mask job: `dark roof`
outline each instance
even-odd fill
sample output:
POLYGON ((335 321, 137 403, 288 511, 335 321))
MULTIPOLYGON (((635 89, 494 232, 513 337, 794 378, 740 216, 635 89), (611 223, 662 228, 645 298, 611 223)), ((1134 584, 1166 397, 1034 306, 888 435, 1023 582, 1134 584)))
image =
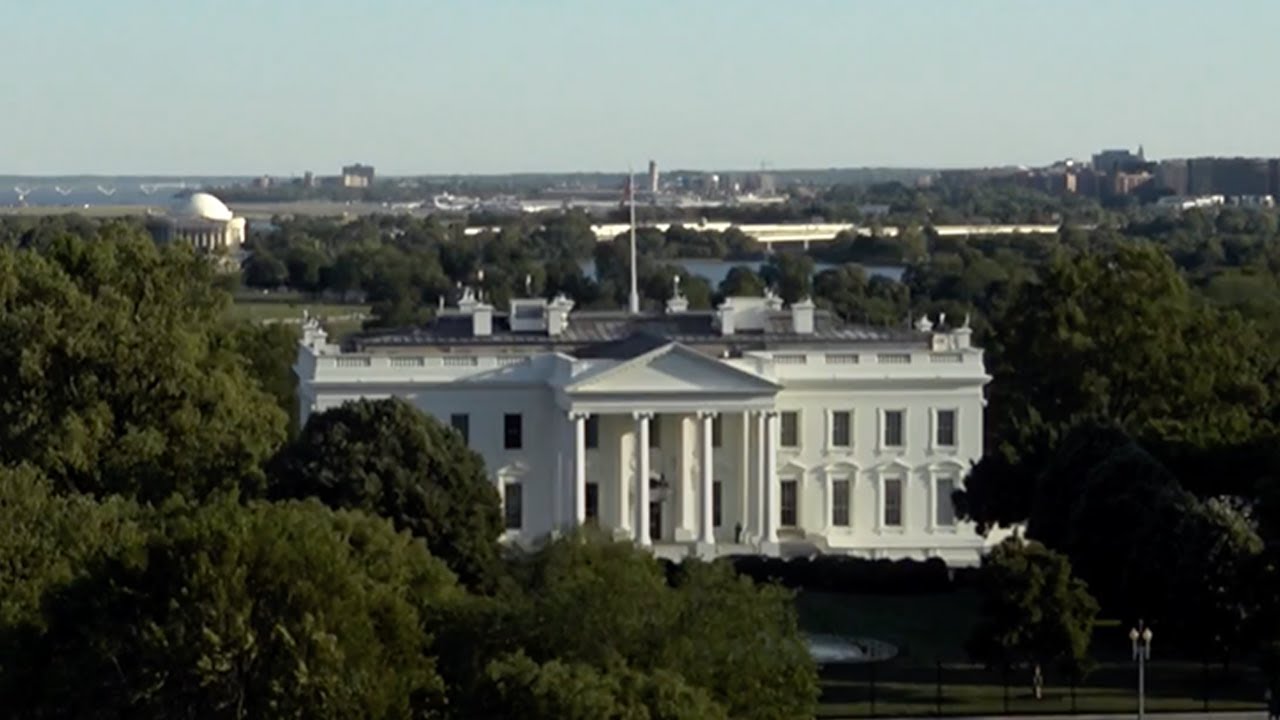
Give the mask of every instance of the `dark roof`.
POLYGON ((813 333, 800 334, 793 331, 790 311, 770 312, 764 330, 744 330, 723 336, 715 325, 715 314, 711 311, 695 311, 667 314, 630 314, 624 311, 581 311, 570 314, 567 329, 560 336, 548 336, 545 331, 512 332, 506 313, 493 313, 492 334, 479 337, 472 335, 472 316, 453 313, 441 315, 425 326, 360 334, 350 339, 346 345, 355 350, 425 347, 495 345, 561 348, 580 357, 630 357, 673 341, 688 345, 730 345, 743 349, 761 349, 780 345, 927 342, 929 334, 905 328, 846 325, 828 311, 816 310, 813 333))

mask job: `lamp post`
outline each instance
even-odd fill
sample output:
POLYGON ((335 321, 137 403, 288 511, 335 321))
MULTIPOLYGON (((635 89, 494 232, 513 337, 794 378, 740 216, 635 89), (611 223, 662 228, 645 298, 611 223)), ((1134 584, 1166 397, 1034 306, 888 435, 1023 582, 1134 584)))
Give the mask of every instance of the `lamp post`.
POLYGON ((1130 629, 1129 636, 1131 641, 1133 657, 1138 664, 1138 720, 1145 720, 1145 666, 1150 657, 1151 642, 1153 634, 1149 627, 1144 626, 1143 620, 1139 620, 1137 627, 1130 629))

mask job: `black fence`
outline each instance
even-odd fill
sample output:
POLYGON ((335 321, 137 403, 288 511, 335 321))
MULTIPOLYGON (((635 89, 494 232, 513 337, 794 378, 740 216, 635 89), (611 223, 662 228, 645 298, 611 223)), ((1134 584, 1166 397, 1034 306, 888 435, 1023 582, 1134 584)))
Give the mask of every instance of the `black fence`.
MULTIPOLYGON (((1136 663, 1103 663, 1083 677, 1044 671, 1041 697, 1037 699, 1033 691, 1033 675, 1029 669, 991 670, 980 666, 937 662, 929 664, 888 661, 857 664, 831 665, 822 668, 822 696, 819 718, 916 717, 928 716, 1132 713, 1138 708, 1138 668, 1136 663)), ((1175 662, 1149 662, 1145 669, 1145 705, 1150 713, 1261 710, 1266 709, 1266 683, 1262 674, 1253 666, 1175 662)))

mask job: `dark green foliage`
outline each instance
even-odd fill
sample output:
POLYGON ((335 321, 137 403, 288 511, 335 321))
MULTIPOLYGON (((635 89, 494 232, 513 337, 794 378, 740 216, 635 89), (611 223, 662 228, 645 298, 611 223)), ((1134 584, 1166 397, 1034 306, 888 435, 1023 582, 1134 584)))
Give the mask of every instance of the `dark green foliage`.
POLYGON ((249 505, 219 500, 198 508, 176 504, 159 512, 145 546, 98 563, 84 576, 47 596, 42 626, 11 628, 3 645, 18 657, 1 678, 8 711, 15 717, 140 718, 201 717, 413 718, 439 716, 446 694, 431 657, 426 608, 457 593, 451 573, 406 534, 395 534, 389 523, 355 513, 333 512, 315 504, 249 505))
POLYGON ((136 504, 116 497, 100 504, 89 497, 76 494, 58 495, 49 483, 29 466, 16 469, 0 468, 0 589, 0 628, 24 622, 39 623, 40 602, 45 592, 62 586, 80 577, 104 557, 116 554, 141 541, 143 535, 139 523, 140 510, 136 504))
POLYGON ((981 599, 981 613, 968 647, 972 657, 991 667, 1028 667, 1035 671, 1044 670, 1054 663, 1076 672, 1087 668, 1089 643, 1098 606, 1083 582, 1072 576, 1071 564, 1065 556, 1049 550, 1039 543, 1010 538, 995 547, 983 561, 977 582, 981 599))
POLYGON ((692 686, 679 675, 663 670, 644 673, 621 666, 600 670, 586 664, 553 660, 540 664, 520 653, 492 661, 487 672, 491 694, 491 717, 517 717, 532 720, 627 720, 633 718, 646 718, 653 720, 726 720, 729 716, 721 705, 712 700, 707 692, 692 686))
POLYGON ((498 539, 502 531, 499 496, 487 478, 481 457, 466 447, 459 435, 399 399, 355 401, 311 417, 299 436, 283 448, 270 465, 268 495, 272 499, 315 497, 330 507, 362 510, 392 520, 397 527, 425 540, 432 554, 446 562, 467 585, 477 585, 493 575, 498 558, 498 539))
POLYGON ((230 350, 224 316, 230 298, 214 288, 211 264, 180 247, 158 250, 149 238, 125 226, 105 226, 93 241, 65 235, 49 241, 42 251, 0 249, 0 369, 0 464, 31 463, 60 489, 103 495, 116 492, 154 500, 176 492, 194 498, 220 487, 257 483, 260 463, 282 442, 286 416, 252 380, 241 357, 230 350))
MULTIPOLYGON (((618 683, 650 688, 641 693, 652 697, 688 697, 692 708, 705 707, 709 715, 659 715, 663 717, 723 717, 722 707, 731 718, 811 718, 817 691, 815 669, 798 632, 790 594, 773 587, 759 587, 735 574, 728 565, 687 562, 669 581, 661 565, 652 556, 625 543, 615 543, 586 534, 574 534, 516 561, 513 570, 515 588, 499 601, 488 602, 462 616, 484 630, 469 638, 452 631, 443 644, 468 647, 456 660, 458 667, 486 668, 490 681, 471 686, 470 698, 459 699, 471 717, 496 713, 493 668, 500 667, 505 690, 526 698, 547 674, 569 678, 605 698, 618 698, 637 691, 618 691, 618 683), (528 658, 512 661, 512 654, 519 652, 528 658), (608 669, 607 678, 594 675, 602 669, 608 669)), ((546 702, 566 702, 570 699, 556 694, 546 702)), ((467 687, 454 681, 446 670, 451 687, 467 687)), ((451 654, 444 667, 456 663, 451 654)))

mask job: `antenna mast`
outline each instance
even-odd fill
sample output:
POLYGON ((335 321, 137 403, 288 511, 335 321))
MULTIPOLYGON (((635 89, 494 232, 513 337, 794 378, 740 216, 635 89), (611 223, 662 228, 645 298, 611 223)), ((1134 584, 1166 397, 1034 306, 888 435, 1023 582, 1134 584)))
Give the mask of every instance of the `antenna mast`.
POLYGON ((637 265, 636 222, 634 176, 633 170, 629 168, 627 187, 630 217, 630 284, 629 309, 631 314, 638 314, 640 310, 640 300, 638 292, 637 265))

